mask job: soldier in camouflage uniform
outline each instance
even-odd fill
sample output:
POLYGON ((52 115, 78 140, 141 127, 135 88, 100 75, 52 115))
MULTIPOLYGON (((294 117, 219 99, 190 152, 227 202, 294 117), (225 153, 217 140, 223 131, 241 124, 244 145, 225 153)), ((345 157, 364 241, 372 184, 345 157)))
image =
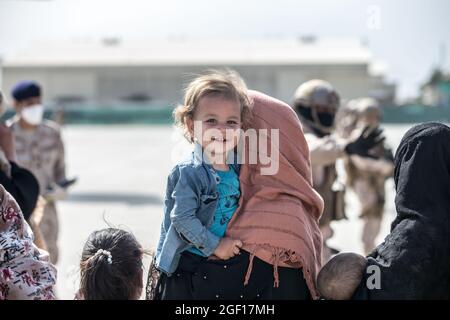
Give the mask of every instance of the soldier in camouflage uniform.
MULTIPOLYGON (((373 250, 376 244, 375 240, 380 231, 385 201, 385 183, 387 179, 393 175, 394 167, 393 155, 391 150, 383 142, 369 151, 371 158, 364 158, 357 155, 352 155, 345 158, 344 162, 347 175, 347 185, 353 189, 359 201, 361 209, 360 217, 364 220, 362 239, 365 253, 368 254, 373 250)), ((363 98, 350 101, 346 107, 340 123, 345 124, 340 131, 341 136, 345 138, 358 133, 363 128, 367 126, 375 127, 379 126, 381 118, 381 112, 380 107, 377 101, 371 98, 363 98)))
POLYGON ((30 81, 23 81, 16 85, 12 91, 12 95, 14 99, 14 105, 17 114, 9 123, 15 139, 16 154, 18 164, 32 172, 38 180, 40 186, 41 194, 46 200, 44 212, 40 226, 52 263, 56 264, 58 260, 58 248, 57 243, 59 227, 56 206, 56 201, 64 198, 66 194, 65 190, 61 185, 66 181, 64 147, 61 137, 59 126, 51 121, 43 120, 43 107, 41 103, 41 90, 38 84, 30 81))
POLYGON ((327 245, 326 241, 333 236, 333 231, 330 226, 330 222, 345 218, 344 205, 344 185, 337 180, 336 161, 350 154, 358 154, 362 157, 366 157, 370 149, 382 141, 381 130, 376 129, 372 130, 366 129, 357 137, 350 139, 341 139, 334 134, 334 119, 340 104, 340 97, 331 84, 322 80, 311 80, 299 86, 295 93, 293 107, 299 115, 310 151, 314 187, 322 197, 325 205, 323 214, 319 222, 319 226, 322 232, 324 246, 322 259, 324 263, 328 261, 333 252, 327 245))

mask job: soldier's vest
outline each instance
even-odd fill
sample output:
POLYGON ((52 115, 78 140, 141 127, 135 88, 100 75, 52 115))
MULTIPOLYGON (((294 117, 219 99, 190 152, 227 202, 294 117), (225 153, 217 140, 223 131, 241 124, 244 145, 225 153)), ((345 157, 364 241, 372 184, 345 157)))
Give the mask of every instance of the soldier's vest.
POLYGON ((330 223, 331 221, 344 219, 346 218, 345 211, 345 201, 344 203, 345 188, 341 185, 336 185, 337 176, 337 172, 334 164, 324 167, 324 178, 322 184, 314 187, 316 190, 322 197, 324 201, 324 210, 319 223, 322 226, 330 223))
POLYGON ((360 217, 368 217, 366 216, 381 217, 384 210, 385 198, 385 194, 384 185, 387 178, 376 174, 371 172, 365 172, 358 170, 351 160, 348 156, 344 161, 344 164, 347 176, 347 185, 352 188, 356 187, 355 186, 355 182, 359 179, 363 179, 369 185, 372 190, 376 195, 377 199, 376 204, 361 211, 360 217))
POLYGON ((60 137, 57 127, 51 122, 45 121, 38 127, 34 133, 30 134, 20 129, 20 127, 17 119, 8 123, 14 135, 17 163, 22 167, 32 172, 40 183, 41 194, 44 194, 49 186, 55 181, 55 164, 59 155, 58 144, 60 137))

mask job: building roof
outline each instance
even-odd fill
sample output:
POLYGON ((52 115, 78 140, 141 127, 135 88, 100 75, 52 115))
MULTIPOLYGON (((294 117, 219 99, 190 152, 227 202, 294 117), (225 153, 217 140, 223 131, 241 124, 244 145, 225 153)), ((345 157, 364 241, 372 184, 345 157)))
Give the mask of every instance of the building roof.
POLYGON ((46 67, 113 66, 170 66, 219 65, 303 65, 326 64, 369 64, 370 52, 358 39, 316 39, 311 37, 302 39, 280 40, 236 41, 221 40, 207 41, 189 41, 181 40, 175 41, 124 42, 114 38, 106 39, 100 42, 82 42, 41 44, 35 45, 24 51, 8 55, 3 58, 3 67, 46 67))

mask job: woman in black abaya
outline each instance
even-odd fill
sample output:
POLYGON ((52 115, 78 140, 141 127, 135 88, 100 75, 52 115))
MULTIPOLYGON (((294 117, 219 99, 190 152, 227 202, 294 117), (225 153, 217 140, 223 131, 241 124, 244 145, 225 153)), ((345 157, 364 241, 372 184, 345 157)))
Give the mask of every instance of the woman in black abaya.
POLYGON ((397 216, 392 224, 390 233, 382 244, 377 247, 368 257, 368 267, 373 266, 363 279, 355 294, 353 299, 450 299, 450 127, 439 123, 426 123, 414 127, 405 134, 397 150, 395 161, 396 206, 397 216), (369 289, 366 284, 368 278, 375 274, 373 270, 379 270, 381 288, 377 289, 369 289))

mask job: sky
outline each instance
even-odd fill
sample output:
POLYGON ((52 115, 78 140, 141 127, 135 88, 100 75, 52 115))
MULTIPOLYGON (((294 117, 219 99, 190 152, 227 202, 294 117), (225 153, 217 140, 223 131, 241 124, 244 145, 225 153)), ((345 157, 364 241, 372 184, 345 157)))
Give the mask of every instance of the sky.
POLYGON ((0 56, 29 47, 33 42, 50 41, 71 41, 94 40, 106 37, 118 37, 135 41, 151 41, 182 37, 186 39, 276 39, 296 38, 303 35, 314 35, 318 37, 356 37, 364 40, 371 51, 374 59, 386 63, 388 67, 386 80, 397 84, 397 92, 399 100, 417 96, 420 86, 428 79, 433 68, 440 66, 450 73, 450 1, 444 0, 283 0, 125 0, 0 0, 0 56))

